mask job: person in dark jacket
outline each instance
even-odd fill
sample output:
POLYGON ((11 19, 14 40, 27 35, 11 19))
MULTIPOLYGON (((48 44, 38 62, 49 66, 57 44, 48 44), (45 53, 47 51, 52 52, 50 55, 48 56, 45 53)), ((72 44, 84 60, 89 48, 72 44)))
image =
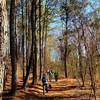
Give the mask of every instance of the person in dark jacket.
POLYGON ((48 80, 46 74, 44 72, 42 79, 43 90, 43 94, 46 92, 44 91, 48 92, 48 80))

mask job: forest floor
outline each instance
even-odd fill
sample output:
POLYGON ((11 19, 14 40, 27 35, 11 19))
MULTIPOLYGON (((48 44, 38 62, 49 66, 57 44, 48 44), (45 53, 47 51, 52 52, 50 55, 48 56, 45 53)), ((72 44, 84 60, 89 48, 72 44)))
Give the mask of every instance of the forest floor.
MULTIPOLYGON (((34 86, 30 86, 25 89, 25 90, 20 88, 22 85, 21 86, 22 82, 21 80, 18 85, 16 97, 15 95, 14 97, 6 94, 5 95, 6 91, 10 90, 10 88, 9 81, 6 85, 5 92, 4 90, 3 100, 94 100, 93 97, 94 96, 89 94, 91 94, 91 86, 90 88, 87 84, 85 87, 81 87, 77 81, 76 79, 59 79, 58 82, 56 82, 53 80, 51 80, 53 81, 48 83, 52 85, 52 86, 51 90, 50 88, 47 94, 46 92, 44 96, 43 93, 42 83, 40 81, 34 86), (91 95, 91 99, 90 97, 91 95)), ((100 100, 100 84, 98 83, 97 91, 96 96, 97 94, 97 100, 100 100)))
MULTIPOLYGON (((8 80, 7 80, 3 95, 3 100, 94 100, 94 97, 92 93, 91 92, 91 88, 87 81, 84 87, 81 87, 81 86, 78 79, 74 79, 66 78, 68 79, 63 78, 59 79, 56 83, 53 79, 51 82, 48 83, 51 84, 52 88, 50 89, 49 90, 47 94, 46 92, 44 96, 43 93, 43 89, 41 81, 37 81, 39 82, 34 86, 30 85, 29 86, 25 88, 27 89, 22 89, 22 86, 23 82, 21 76, 19 79, 18 77, 17 90, 16 96, 10 96, 8 92, 10 91, 11 85, 10 86, 11 79, 11 75, 9 75, 8 80)), ((97 81, 96 84, 96 92, 97 100, 100 100, 100 81, 97 81)), ((32 79, 32 78, 30 78, 29 81, 30 84, 32 79)))

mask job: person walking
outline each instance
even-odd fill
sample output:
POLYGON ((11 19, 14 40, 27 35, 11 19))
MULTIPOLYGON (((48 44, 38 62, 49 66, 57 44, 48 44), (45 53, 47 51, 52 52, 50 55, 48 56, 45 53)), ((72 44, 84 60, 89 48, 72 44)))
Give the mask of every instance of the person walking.
POLYGON ((46 74, 44 72, 42 79, 43 90, 43 94, 45 94, 45 91, 48 92, 48 80, 46 74))
POLYGON ((52 69, 49 69, 47 72, 47 73, 49 77, 49 81, 51 82, 53 76, 53 72, 52 69))

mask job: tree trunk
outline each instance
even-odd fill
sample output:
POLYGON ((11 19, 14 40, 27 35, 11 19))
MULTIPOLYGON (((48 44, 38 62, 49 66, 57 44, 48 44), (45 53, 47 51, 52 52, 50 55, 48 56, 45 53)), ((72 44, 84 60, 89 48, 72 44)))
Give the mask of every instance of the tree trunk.
MULTIPOLYGON (((47 20, 45 20, 45 30, 44 43, 44 54, 43 52, 44 56, 43 67, 43 73, 46 65, 46 51, 47 43, 46 45, 47 37, 47 27, 48 29, 47 24, 47 20)), ((47 14, 46 17, 47 19, 47 14)))
POLYGON ((26 67, 28 64, 28 50, 27 52, 28 48, 28 0, 26 0, 26 67))
POLYGON ((16 36, 14 28, 15 24, 14 20, 15 18, 15 0, 11 0, 10 9, 10 48, 11 60, 12 72, 12 76, 11 87, 11 91, 12 95, 15 95, 16 93, 16 78, 17 74, 16 73, 17 69, 16 58, 16 36))
MULTIPOLYGON (((30 17, 29 6, 29 2, 30 1, 26 0, 26 21, 27 19, 26 26, 26 67, 27 67, 29 63, 30 52, 30 48, 29 44, 30 44, 29 40, 30 36, 30 24, 29 26, 30 22, 30 17)), ((26 72, 27 72, 27 68, 26 68, 26 72)))
MULTIPOLYGON (((66 63, 68 59, 68 35, 67 30, 68 18, 68 9, 66 9, 66 31, 64 35, 64 40, 65 44, 64 42, 65 47, 64 58, 64 62, 65 74, 66 79, 68 77, 67 68, 67 63, 66 63)), ((67 0, 66 1, 66 6, 67 4, 67 0)))
POLYGON ((36 31, 36 25, 37 17, 36 19, 37 15, 36 17, 36 11, 37 7, 36 4, 36 0, 33 0, 32 3, 31 7, 32 5, 31 13, 31 22, 32 36, 32 43, 33 51, 32 56, 33 54, 33 60, 32 58, 33 62, 32 66, 33 68, 33 78, 32 83, 33 85, 36 84, 37 80, 37 44, 36 31))
POLYGON ((8 45, 6 45, 6 42, 8 44, 8 40, 7 42, 8 38, 7 34, 8 30, 8 20, 7 16, 8 18, 7 13, 7 9, 5 8, 7 8, 6 4, 6 0, 0 0, 0 100, 2 100, 3 85, 4 81, 4 72, 5 68, 4 63, 5 63, 3 58, 5 57, 7 51, 6 50, 6 49, 8 45))
POLYGON ((23 82, 24 80, 24 10, 23 12, 24 8, 24 4, 23 0, 21 0, 21 4, 22 16, 22 33, 23 31, 22 40, 22 46, 23 58, 23 63, 22 67, 23 71, 23 82))
POLYGON ((45 72, 46 60, 46 46, 47 44, 46 45, 47 37, 47 32, 48 24, 47 26, 48 22, 48 17, 47 19, 48 15, 48 11, 46 7, 47 5, 47 0, 45 2, 45 9, 43 19, 43 29, 42 42, 42 52, 43 66, 43 74, 45 72))
POLYGON ((42 41, 41 36, 41 0, 39 0, 39 55, 40 67, 40 72, 39 79, 41 79, 42 71, 42 44, 41 46, 42 42, 41 39, 42 41))
POLYGON ((37 81, 37 51, 36 38, 36 32, 35 34, 36 28, 36 0, 33 0, 31 4, 31 8, 32 6, 31 11, 31 22, 32 36, 32 42, 31 49, 31 53, 29 61, 29 66, 27 67, 27 71, 25 79, 23 85, 23 87, 25 87, 28 79, 31 67, 33 68, 33 77, 32 84, 34 85, 37 81))

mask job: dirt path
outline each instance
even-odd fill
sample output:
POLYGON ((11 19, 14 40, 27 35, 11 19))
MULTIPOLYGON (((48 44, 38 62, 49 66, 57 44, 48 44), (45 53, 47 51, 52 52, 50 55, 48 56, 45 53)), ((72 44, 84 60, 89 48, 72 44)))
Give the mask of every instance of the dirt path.
MULTIPOLYGON (((58 82, 55 82, 53 79, 51 83, 50 81, 49 84, 51 84, 52 88, 48 90, 50 91, 47 94, 46 92, 44 96, 43 94, 43 90, 41 81, 37 81, 39 82, 34 86, 30 86, 25 89, 26 90, 22 89, 21 88, 23 83, 21 77, 21 73, 22 72, 18 71, 18 75, 19 75, 18 79, 17 88, 17 93, 15 97, 10 96, 10 95, 6 93, 9 91, 10 91, 11 83, 10 84, 11 80, 11 76, 8 77, 8 81, 6 82, 6 86, 4 90, 3 99, 4 100, 89 100, 89 97, 91 92, 91 87, 88 85, 84 86, 86 87, 81 87, 79 83, 76 79, 59 79, 58 82)), ((100 100, 100 82, 98 82, 97 85, 97 97, 98 99, 96 100, 100 100)), ((90 100, 94 100, 93 97, 93 95, 91 95, 91 99, 90 100)), ((30 77, 29 83, 31 82, 31 78, 30 77)))
MULTIPOLYGON (((76 79, 63 79, 59 80, 58 82, 55 82, 53 79, 51 83, 50 83, 52 86, 51 90, 50 88, 48 93, 45 93, 45 95, 43 95, 43 91, 41 82, 40 81, 33 87, 34 86, 29 86, 29 87, 25 89, 27 90, 19 89, 21 87, 22 81, 19 82, 18 86, 17 95, 14 97, 10 97, 12 96, 6 95, 4 93, 3 100, 89 100, 89 98, 91 91, 90 89, 92 89, 88 86, 84 87, 80 87, 76 79)), ((100 100, 100 89, 98 86, 98 96, 97 94, 98 99, 96 100, 100 100)), ((10 90, 9 86, 10 86, 8 82, 7 84, 9 85, 5 85, 8 87, 4 90, 6 91, 9 87, 10 90)), ((90 100, 94 100, 93 97, 93 95, 90 100)))

